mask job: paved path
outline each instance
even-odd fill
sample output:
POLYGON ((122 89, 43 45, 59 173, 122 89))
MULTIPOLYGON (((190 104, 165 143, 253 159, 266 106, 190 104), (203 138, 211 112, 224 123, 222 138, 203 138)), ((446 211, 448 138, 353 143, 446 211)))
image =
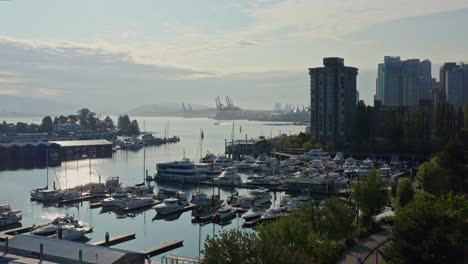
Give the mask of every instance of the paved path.
MULTIPOLYGON (((390 238, 391 234, 391 227, 384 227, 384 230, 383 230, 368 237, 360 240, 354 247, 348 250, 344 253, 342 258, 338 263, 345 264, 359 264, 358 259, 364 260, 365 257, 376 247, 390 238)), ((380 263, 382 259, 380 255, 378 256, 378 260, 376 263, 376 257, 374 251, 373 255, 368 258, 365 263, 367 264, 380 263)))

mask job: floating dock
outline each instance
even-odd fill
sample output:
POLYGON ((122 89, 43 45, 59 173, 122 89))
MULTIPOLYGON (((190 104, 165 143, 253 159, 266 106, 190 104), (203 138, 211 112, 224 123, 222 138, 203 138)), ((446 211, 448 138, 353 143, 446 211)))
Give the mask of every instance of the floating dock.
POLYGON ((62 200, 58 202, 58 205, 61 206, 74 203, 79 203, 85 201, 87 201, 93 199, 105 198, 109 196, 107 195, 94 195, 88 194, 90 195, 84 195, 80 197, 73 199, 62 200))
POLYGON ((214 186, 222 188, 235 188, 252 189, 265 188, 269 190, 269 191, 278 192, 282 192, 288 190, 284 187, 276 186, 274 187, 266 185, 259 185, 247 184, 243 183, 241 184, 225 185, 221 185, 212 181, 200 181, 200 184, 205 185, 214 186))
POLYGON ((183 240, 176 240, 151 249, 149 249, 144 251, 144 255, 147 257, 153 257, 157 255, 159 255, 172 250, 183 246, 183 240))
POLYGON ((125 234, 110 238, 107 237, 105 240, 99 241, 98 242, 90 243, 90 244, 98 246, 105 246, 107 247, 112 246, 125 242, 132 240, 136 238, 136 234, 134 233, 128 233, 130 234, 125 234))

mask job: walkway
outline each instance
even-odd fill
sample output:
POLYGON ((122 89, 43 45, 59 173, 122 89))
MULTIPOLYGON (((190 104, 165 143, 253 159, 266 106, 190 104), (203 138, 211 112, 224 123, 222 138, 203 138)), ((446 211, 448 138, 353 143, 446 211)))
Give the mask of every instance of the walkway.
MULTIPOLYGON (((391 235, 391 227, 386 226, 383 230, 368 237, 361 240, 352 248, 348 250, 344 253, 342 258, 339 263, 344 264, 359 264, 358 259, 360 258, 362 262, 366 256, 375 248, 381 244, 389 239, 391 235)), ((369 264, 379 263, 383 260, 379 253, 376 262, 376 252, 372 252, 374 253, 366 259, 364 263, 369 264)))

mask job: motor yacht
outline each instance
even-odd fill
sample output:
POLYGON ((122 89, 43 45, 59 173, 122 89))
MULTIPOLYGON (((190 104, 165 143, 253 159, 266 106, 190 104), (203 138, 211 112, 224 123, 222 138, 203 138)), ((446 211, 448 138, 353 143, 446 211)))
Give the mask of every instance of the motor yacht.
POLYGON ((58 229, 66 225, 72 225, 79 228, 82 227, 88 227, 90 226, 86 223, 79 221, 73 216, 68 215, 64 215, 56 218, 48 225, 42 227, 35 230, 31 232, 31 234, 36 235, 46 236, 51 235, 57 232, 58 229))
POLYGON ((217 210, 217 214, 216 214, 215 218, 221 221, 222 221, 234 218, 236 214, 236 211, 232 208, 228 206, 224 206, 217 210))
POLYGON ((153 207, 159 215, 160 214, 168 214, 176 212, 182 209, 186 206, 187 206, 187 202, 176 198, 169 198, 162 201, 164 202, 153 207))
POLYGON ((232 166, 233 162, 232 160, 223 155, 220 155, 215 159, 213 163, 216 168, 223 168, 227 167, 232 166))
POLYGON ((372 169, 374 165, 372 160, 368 159, 364 159, 366 160, 363 160, 357 171, 358 174, 368 174, 371 169, 372 169))
POLYGON ((274 177, 270 176, 257 176, 259 177, 254 177, 249 180, 246 184, 250 185, 267 186, 276 186, 278 182, 277 181, 274 177))
POLYGON ((124 209, 125 210, 133 210, 145 207, 148 207, 154 204, 154 200, 152 198, 148 197, 135 197, 137 198, 133 198, 125 199, 123 203, 120 208, 124 209))
POLYGON ((247 170, 252 169, 252 168, 256 162, 256 160, 251 156, 245 156, 243 161, 239 162, 234 164, 234 167, 240 170, 247 170))
POLYGON ((257 207, 253 207, 241 216, 245 221, 249 221, 253 219, 259 218, 265 213, 265 209, 263 208, 257 207))
POLYGON ((344 153, 342 152, 337 152, 334 158, 333 157, 333 161, 335 161, 337 163, 341 163, 345 161, 344 158, 344 153))
POLYGON ((44 189, 40 190, 33 190, 30 195, 31 195, 31 199, 44 203, 57 202, 63 198, 63 193, 60 192, 56 190, 44 189))
POLYGON ((21 216, 20 211, 4 211, 0 213, 0 228, 7 226, 12 225, 19 223, 22 219, 22 214, 21 216))
POLYGON ((234 167, 229 167, 224 171, 223 171, 221 175, 219 177, 215 178, 214 177, 214 182, 220 185, 229 186, 236 186, 242 184, 242 180, 238 173, 238 170, 234 167))
POLYGON ((385 163, 379 170, 379 176, 387 180, 388 179, 390 178, 391 174, 391 169, 389 165, 385 163))
POLYGON ((198 192, 194 192, 190 201, 192 203, 198 206, 203 207, 218 207, 222 204, 223 200, 221 200, 219 195, 208 195, 204 193, 198 192))
POLYGON ((270 202, 271 200, 271 194, 267 191, 269 190, 265 189, 262 188, 260 189, 251 190, 247 196, 240 197, 239 196, 240 200, 241 207, 246 208, 248 208, 262 205, 270 202))
POLYGON ((281 208, 277 207, 274 207, 269 209, 261 216, 261 220, 274 220, 283 215, 281 208))
MULTIPOLYGON (((77 227, 74 225, 64 225, 61 227, 62 237, 61 239, 66 240, 71 240, 69 241, 77 240, 84 236, 86 234, 93 232, 93 228, 89 226, 77 227)), ((59 236, 58 232, 52 237, 59 238, 59 236)))
POLYGON ((209 179, 210 176, 203 174, 199 173, 194 163, 187 159, 182 160, 184 161, 179 161, 164 163, 157 164, 157 180, 160 181, 183 182, 192 183, 197 183, 203 180, 209 179))
POLYGON ((212 153, 208 152, 207 153, 201 160, 201 163, 206 163, 210 164, 214 162, 216 160, 217 156, 212 153))

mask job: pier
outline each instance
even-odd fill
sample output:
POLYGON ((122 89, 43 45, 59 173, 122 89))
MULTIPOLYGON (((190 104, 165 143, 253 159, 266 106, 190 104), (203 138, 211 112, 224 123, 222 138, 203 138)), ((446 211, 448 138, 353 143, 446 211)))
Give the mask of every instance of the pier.
POLYGON ((222 185, 219 184, 214 182, 215 181, 210 181, 206 180, 208 181, 200 181, 200 184, 204 185, 215 186, 221 188, 225 187, 226 188, 235 188, 252 189, 265 188, 269 190, 270 191, 274 192, 278 191, 279 192, 286 191, 287 189, 283 187, 279 186, 271 187, 273 186, 261 185, 257 185, 242 183, 242 184, 222 185))
POLYGON ((112 246, 125 242, 132 240, 136 238, 136 234, 134 233, 125 234, 110 238, 109 237, 109 233, 106 233, 106 235, 105 240, 100 241, 92 243, 90 244, 98 246, 104 246, 108 247, 112 246))
POLYGON ((100 199, 108 197, 108 195, 103 195, 105 194, 99 195, 92 194, 94 195, 88 194, 90 195, 84 195, 77 198, 73 199, 62 200, 58 202, 58 205, 61 206, 69 204, 78 203, 94 199, 100 199))

